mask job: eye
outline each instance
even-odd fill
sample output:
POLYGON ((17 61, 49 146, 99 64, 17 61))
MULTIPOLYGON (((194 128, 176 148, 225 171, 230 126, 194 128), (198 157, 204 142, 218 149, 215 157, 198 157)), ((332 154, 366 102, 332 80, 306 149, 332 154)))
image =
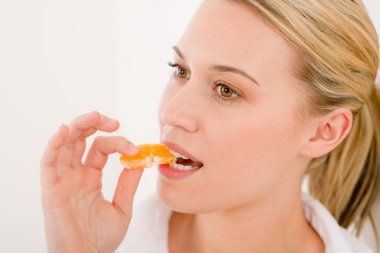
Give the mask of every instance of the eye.
POLYGON ((220 95, 221 96, 225 98, 230 98, 234 96, 238 96, 238 94, 231 88, 223 84, 216 84, 216 89, 217 91, 220 95))
POLYGON ((232 97, 233 95, 237 95, 235 91, 229 87, 225 86, 227 85, 222 84, 218 84, 218 86, 216 88, 220 94, 222 96, 228 98, 232 97))
POLYGON ((179 78, 186 78, 186 79, 190 78, 190 72, 186 69, 175 63, 168 62, 168 64, 170 67, 175 69, 175 72, 172 74, 179 78))
POLYGON ((227 104, 231 104, 235 102, 239 102, 239 101, 244 98, 237 92, 236 91, 220 81, 213 83, 213 89, 214 93, 213 95, 215 98, 216 99, 223 103, 227 104))

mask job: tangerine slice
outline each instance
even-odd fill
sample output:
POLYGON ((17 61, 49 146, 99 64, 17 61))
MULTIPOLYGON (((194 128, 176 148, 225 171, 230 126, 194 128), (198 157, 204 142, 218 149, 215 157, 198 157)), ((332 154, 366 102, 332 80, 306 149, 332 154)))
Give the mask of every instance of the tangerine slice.
POLYGON ((176 157, 172 154, 170 152, 168 147, 162 144, 142 144, 137 146, 140 152, 134 156, 127 156, 123 155, 120 157, 120 161, 125 168, 130 169, 142 169, 152 167, 154 163, 161 164, 167 164, 172 163, 176 161, 176 157))
POLYGON ((168 164, 173 163, 175 162, 177 158, 171 153, 170 153, 169 149, 166 145, 162 144, 152 144, 151 146, 151 150, 153 157, 155 163, 160 164, 168 164))

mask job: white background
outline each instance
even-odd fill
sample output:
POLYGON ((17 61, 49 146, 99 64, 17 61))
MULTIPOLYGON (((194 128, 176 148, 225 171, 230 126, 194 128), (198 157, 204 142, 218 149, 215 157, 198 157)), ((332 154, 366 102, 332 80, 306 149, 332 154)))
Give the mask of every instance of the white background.
MULTIPOLYGON (((184 30, 189 19, 201 0, 184 1, 172 0, 141 0, 137 1, 125 0, 68 0, 64 1, 52 0, 0 0, 0 202, 0 252, 45 252, 42 212, 40 207, 39 162, 45 144, 61 123, 67 123, 76 115, 95 110, 99 111, 120 120, 122 128, 115 134, 125 136, 136 143, 155 142, 159 139, 157 120, 157 108, 159 97, 168 78, 168 68, 166 64, 172 54, 171 46, 175 44, 184 30)), ((111 157, 104 173, 104 195, 111 200, 118 173, 122 170, 116 155, 111 157)), ((141 198, 155 190, 156 170, 145 170, 136 198, 141 198)), ((371 16, 380 31, 380 4, 375 0, 366 1, 371 16)))

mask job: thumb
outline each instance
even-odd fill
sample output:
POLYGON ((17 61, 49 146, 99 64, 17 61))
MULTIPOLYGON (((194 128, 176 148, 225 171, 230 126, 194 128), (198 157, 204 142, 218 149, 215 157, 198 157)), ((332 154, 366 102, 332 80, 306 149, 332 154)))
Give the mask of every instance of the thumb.
POLYGON ((133 170, 125 169, 121 172, 114 195, 112 204, 119 210, 128 222, 131 217, 132 210, 133 200, 135 194, 143 172, 143 169, 137 169, 133 170))

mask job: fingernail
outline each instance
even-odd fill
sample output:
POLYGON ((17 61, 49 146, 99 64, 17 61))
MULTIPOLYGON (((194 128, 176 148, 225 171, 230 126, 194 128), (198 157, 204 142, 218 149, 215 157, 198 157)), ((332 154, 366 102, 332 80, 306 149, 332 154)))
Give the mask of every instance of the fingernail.
POLYGON ((118 122, 119 121, 109 118, 107 120, 108 125, 109 124, 113 124, 118 122))
POLYGON ((136 145, 135 145, 132 143, 128 143, 127 148, 131 151, 135 153, 139 152, 139 150, 136 145))

